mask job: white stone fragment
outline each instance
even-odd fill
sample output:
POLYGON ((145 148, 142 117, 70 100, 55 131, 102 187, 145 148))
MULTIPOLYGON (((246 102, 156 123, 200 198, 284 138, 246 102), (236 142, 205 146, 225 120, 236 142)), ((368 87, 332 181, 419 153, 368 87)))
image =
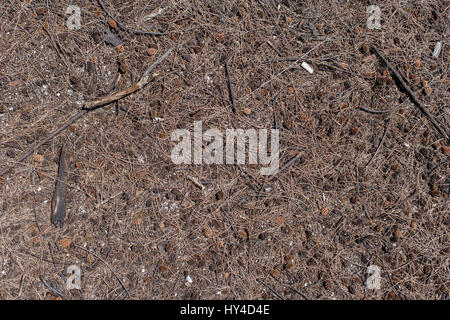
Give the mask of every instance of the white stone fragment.
POLYGON ((311 75, 314 71, 311 66, 307 63, 306 62, 302 62, 301 66, 308 72, 309 72, 311 75))
POLYGON ((442 42, 440 41, 438 42, 437 42, 433 51, 432 56, 434 58, 438 58, 440 54, 442 47, 442 42))

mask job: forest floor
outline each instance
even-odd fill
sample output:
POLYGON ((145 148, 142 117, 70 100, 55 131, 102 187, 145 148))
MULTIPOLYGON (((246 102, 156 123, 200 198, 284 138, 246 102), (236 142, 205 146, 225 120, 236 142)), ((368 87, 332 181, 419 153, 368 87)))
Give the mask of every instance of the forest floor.
POLYGON ((392 74, 370 49, 373 45, 403 75, 405 81, 443 130, 449 133, 449 53, 448 48, 450 1, 301 1, 286 0, 172 1, 97 1, 24 1, 0 0, 0 169, 13 168, 0 177, 0 299, 444 299, 449 299, 450 141, 443 137, 397 84, 392 74), (261 165, 173 164, 171 134, 177 129, 193 130, 195 121, 202 121, 203 128, 280 129, 280 165, 299 156, 273 180, 260 174, 261 165), (175 50, 154 70, 160 75, 143 89, 85 115, 22 162, 20 156, 82 109, 86 102, 136 84, 148 66, 171 47, 175 50), (66 148, 68 172, 65 224, 61 229, 52 224, 50 218, 61 146, 66 148), (380 7, 380 28, 368 29, 368 6, 374 3, 380 7), (81 289, 67 288, 70 265, 81 270, 81 289), (225 63, 228 67, 236 111, 230 102, 225 63), (381 283, 378 289, 367 287, 367 280, 376 278, 378 269, 381 283), (437 41, 444 43, 439 57, 431 57, 437 41), (315 70, 311 75, 300 64, 305 61, 315 70), (158 32, 162 35, 144 34, 138 30, 158 32), (121 24, 112 21, 107 11, 121 24))

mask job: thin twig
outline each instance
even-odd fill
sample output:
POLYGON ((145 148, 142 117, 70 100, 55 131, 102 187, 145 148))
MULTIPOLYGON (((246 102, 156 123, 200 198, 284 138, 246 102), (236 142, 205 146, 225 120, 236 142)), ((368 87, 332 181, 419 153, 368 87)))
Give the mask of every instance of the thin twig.
POLYGON ((52 209, 51 216, 51 220, 54 225, 61 227, 63 227, 64 223, 64 219, 66 215, 66 206, 67 184, 67 169, 66 148, 64 144, 61 148, 59 162, 57 180, 56 179, 54 194, 51 205, 52 209))
POLYGON ((59 291, 50 286, 41 276, 40 278, 39 278, 46 288, 47 288, 55 294, 59 296, 61 299, 66 300, 67 300, 66 296, 59 291))
POLYGON ((276 176, 277 178, 278 174, 285 170, 289 167, 299 158, 300 154, 298 153, 293 157, 285 164, 274 174, 271 177, 270 175, 269 181, 272 181, 276 176))
POLYGON ((137 34, 145 35, 162 36, 166 35, 166 33, 159 32, 155 32, 140 30, 131 28, 126 26, 119 22, 119 20, 114 17, 106 8, 101 0, 98 0, 98 2, 100 6, 106 13, 109 17, 115 21, 120 28, 129 32, 137 34))
POLYGON ((152 80, 160 74, 154 73, 151 78, 149 75, 145 76, 135 84, 130 87, 114 93, 105 97, 100 97, 95 100, 86 102, 82 109, 87 110, 91 111, 95 109, 106 105, 124 98, 137 91, 141 89, 152 80))
POLYGON ((383 146, 384 141, 389 125, 389 123, 388 123, 385 128, 382 138, 375 152, 369 161, 366 165, 365 167, 369 166, 369 165, 373 160, 376 156, 378 152, 381 148, 382 144, 383 146))
MULTIPOLYGON (((42 146, 50 141, 60 133, 70 126, 70 125, 83 116, 89 111, 87 110, 82 110, 67 120, 62 126, 42 140, 37 144, 26 152, 16 160, 16 164, 21 162, 27 158, 42 146)), ((5 174, 10 171, 13 167, 14 166, 10 166, 0 171, 0 176, 4 175, 5 174)))
POLYGON ((270 286, 261 280, 259 279, 257 279, 257 281, 268 289, 276 296, 282 300, 286 300, 286 298, 284 297, 275 290, 270 286))
POLYGON ((231 100, 232 110, 234 112, 236 112, 236 105, 233 93, 231 81, 228 66, 226 62, 223 64, 225 65, 225 69, 227 78, 227 83, 229 94, 230 102, 231 100))
MULTIPOLYGON (((151 78, 149 75, 153 69, 169 55, 173 48, 170 48, 149 67, 145 72, 141 80, 132 86, 123 90, 108 96, 104 97, 85 103, 82 110, 67 120, 62 126, 42 140, 37 144, 26 152, 16 160, 16 164, 21 162, 27 158, 42 146, 50 141, 60 133, 69 127, 70 125, 90 111, 94 110, 95 108, 103 106, 116 101, 125 97, 141 89, 159 74, 153 74, 151 78)), ((14 167, 14 165, 6 168, 0 171, 0 176, 4 175, 14 167)))
POLYGON ((371 49, 375 54, 387 67, 398 81, 400 85, 407 93, 410 98, 413 102, 419 109, 428 119, 438 132, 447 139, 449 138, 446 133, 438 124, 433 117, 425 107, 421 101, 419 100, 411 89, 406 83, 403 78, 400 74, 384 57, 375 47, 371 47, 371 49))
POLYGON ((380 114, 389 113, 393 111, 393 109, 385 110, 376 110, 370 109, 360 106, 357 108, 362 111, 369 112, 367 113, 380 114))
POLYGON ((131 296, 129 292, 125 286, 123 282, 120 278, 114 271, 110 265, 102 258, 93 252, 83 247, 74 244, 74 247, 83 250, 88 253, 91 254, 98 259, 107 266, 116 278, 122 287, 126 292, 129 298, 131 296))

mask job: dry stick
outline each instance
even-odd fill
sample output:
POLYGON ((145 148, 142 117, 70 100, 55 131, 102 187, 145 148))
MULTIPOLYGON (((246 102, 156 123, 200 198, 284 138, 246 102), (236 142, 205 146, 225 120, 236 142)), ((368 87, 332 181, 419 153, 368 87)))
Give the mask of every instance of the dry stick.
POLYGON ((236 112, 236 105, 233 93, 230 76, 228 66, 226 62, 223 64, 225 65, 225 69, 227 78, 227 83, 229 94, 230 99, 232 107, 232 111, 235 112, 236 112))
POLYGON ((90 111, 94 109, 111 103, 119 100, 141 89, 152 80, 160 74, 154 73, 151 78, 148 75, 144 77, 132 86, 110 95, 105 97, 101 97, 93 101, 89 101, 84 104, 83 109, 90 111))
MULTIPOLYGON (((85 103, 82 110, 67 120, 62 126, 42 140, 36 145, 26 152, 21 156, 17 159, 16 164, 21 162, 27 158, 42 146, 50 141, 60 133, 69 127, 70 125, 90 111, 97 107, 103 106, 105 105, 123 98, 139 90, 149 83, 152 79, 159 74, 153 74, 151 80, 149 75, 152 70, 169 55, 173 48, 170 48, 149 67, 144 73, 143 77, 139 82, 132 86, 109 96, 100 98, 96 100, 85 103)), ((10 166, 0 171, 0 176, 2 176, 11 170, 15 166, 10 166)))
POLYGON ((110 270, 116 278, 122 287, 126 292, 129 297, 131 297, 130 293, 129 292, 125 286, 123 282, 120 278, 114 271, 110 265, 102 258, 89 250, 83 247, 74 244, 74 247, 85 251, 89 254, 91 254, 105 264, 110 270))
POLYGON ((119 20, 114 17, 106 8, 101 0, 98 0, 98 2, 101 7, 111 19, 115 21, 120 28, 129 32, 137 34, 146 35, 162 36, 166 35, 165 33, 157 32, 153 32, 140 30, 131 28, 124 25, 119 22, 119 20))
MULTIPOLYGON (((21 156, 16 160, 16 164, 21 162, 27 158, 42 146, 50 141, 60 133, 66 129, 74 122, 83 116, 89 111, 87 110, 82 110, 76 114, 66 121, 65 124, 52 133, 42 140, 36 145, 30 149, 21 156)), ((5 174, 14 167, 10 166, 1 171, 0 172, 0 176, 4 175, 5 174)))
POLYGON ((312 300, 309 297, 297 290, 289 285, 282 282, 278 279, 276 278, 271 274, 270 276, 275 280, 281 285, 289 289, 295 293, 296 293, 306 300, 312 300))
POLYGON ((439 133, 447 139, 448 137, 444 130, 439 126, 432 116, 428 111, 420 100, 416 96, 409 86, 405 82, 403 78, 400 74, 382 55, 375 47, 371 47, 371 49, 374 53, 387 67, 393 74, 396 79, 397 79, 401 86, 407 93, 410 98, 419 109, 428 119, 439 133))
POLYGON ((389 125, 389 123, 388 123, 385 128, 382 138, 375 152, 369 161, 366 165, 365 167, 369 166, 369 165, 373 160, 376 156, 378 152, 381 148, 382 144, 383 145, 389 125))
POLYGON ((268 289, 275 295, 282 300, 286 300, 286 298, 284 297, 275 290, 270 286, 261 280, 259 279, 257 279, 257 281, 268 289))
POLYGON ((301 153, 298 153, 293 157, 285 164, 274 174, 271 177, 270 175, 269 181, 271 181, 276 177, 277 177, 279 173, 280 173, 289 167, 299 158, 300 154, 301 153))
POLYGON ((362 111, 369 112, 367 113, 380 114, 389 113, 393 111, 395 109, 383 110, 376 110, 370 109, 360 106, 357 108, 362 111))
POLYGON ((62 227, 64 223, 64 219, 66 215, 66 206, 67 184, 67 169, 66 148, 64 144, 61 148, 60 156, 59 161, 58 174, 53 197, 51 205, 52 212, 51 219, 52 223, 57 226, 62 227))
POLYGON ((66 296, 57 290, 52 287, 41 277, 39 278, 46 288, 47 288, 55 294, 59 296, 61 299, 66 300, 67 300, 66 296))

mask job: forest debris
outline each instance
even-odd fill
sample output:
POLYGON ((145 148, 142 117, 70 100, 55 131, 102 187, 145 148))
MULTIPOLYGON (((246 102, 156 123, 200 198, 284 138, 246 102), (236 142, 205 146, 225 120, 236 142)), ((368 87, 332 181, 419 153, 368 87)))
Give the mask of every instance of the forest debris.
POLYGON ((421 101, 419 100, 411 89, 406 83, 403 78, 400 74, 384 57, 375 47, 371 47, 371 49, 378 58, 383 62, 393 75, 398 81, 401 88, 405 90, 410 98, 413 102, 419 109, 428 119, 438 132, 447 139, 449 138, 446 133, 438 124, 433 117, 425 107, 421 101))
POLYGON ((114 102, 123 98, 141 89, 160 74, 155 73, 150 76, 150 72, 162 61, 169 55, 173 48, 170 48, 149 67, 144 73, 142 78, 136 83, 132 86, 110 95, 105 97, 101 97, 95 100, 91 101, 85 103, 84 110, 92 110, 95 108, 114 102))
POLYGON ((442 47, 442 42, 440 41, 439 40, 436 44, 432 54, 433 59, 434 58, 438 58, 440 54, 442 47))
MULTIPOLYGON (((94 108, 102 106, 118 100, 132 93, 141 89, 153 79, 149 75, 151 71, 169 55, 173 48, 170 48, 160 57, 144 72, 143 76, 140 81, 131 87, 111 95, 111 96, 99 98, 99 99, 86 103, 81 111, 74 115, 70 118, 59 128, 55 131, 50 134, 33 147, 30 148, 30 149, 17 159, 16 163, 21 162, 27 158, 37 150, 43 145, 51 140, 77 120, 82 117, 88 112, 94 109, 94 108)), ((12 169, 12 166, 10 166, 0 171, 0 176, 4 175, 12 169)), ((159 74, 153 74, 154 77, 159 74)))
POLYGON ((165 33, 158 32, 154 32, 142 30, 135 29, 125 26, 108 11, 101 0, 97 0, 100 6, 113 21, 115 22, 118 27, 126 31, 136 34, 146 35, 161 36, 165 35, 165 33))
POLYGON ((318 36, 319 34, 317 29, 314 23, 313 22, 309 22, 308 25, 314 36, 318 36))
POLYGON ((51 222, 56 226, 62 227, 64 223, 64 219, 66 214, 66 205, 67 183, 67 164, 66 159, 65 144, 61 148, 57 180, 56 181, 54 194, 51 205, 51 222))
POLYGON ((229 96, 233 112, 236 112, 236 105, 232 88, 232 86, 229 72, 228 65, 225 61, 225 68, 227 80, 227 84, 229 93, 229 96))
POLYGON ((105 32, 106 36, 105 34, 104 40, 109 44, 115 47, 116 47, 122 44, 123 42, 117 35, 113 33, 108 29, 106 29, 105 32))
POLYGON ((60 245, 61 243, 62 248, 66 249, 70 247, 72 243, 72 240, 70 238, 66 237, 65 237, 60 240, 60 245))
POLYGON ((187 176, 187 179, 194 183, 194 184, 202 190, 206 189, 205 188, 205 186, 196 178, 191 176, 187 176))
POLYGON ((312 68, 308 63, 304 62, 303 61, 301 65, 308 73, 312 74, 314 72, 312 68))
POLYGON ((300 153, 296 153, 296 155, 294 156, 285 164, 274 174, 269 177, 269 181, 271 181, 278 176, 278 174, 282 172, 288 168, 299 158, 301 154, 300 153))

